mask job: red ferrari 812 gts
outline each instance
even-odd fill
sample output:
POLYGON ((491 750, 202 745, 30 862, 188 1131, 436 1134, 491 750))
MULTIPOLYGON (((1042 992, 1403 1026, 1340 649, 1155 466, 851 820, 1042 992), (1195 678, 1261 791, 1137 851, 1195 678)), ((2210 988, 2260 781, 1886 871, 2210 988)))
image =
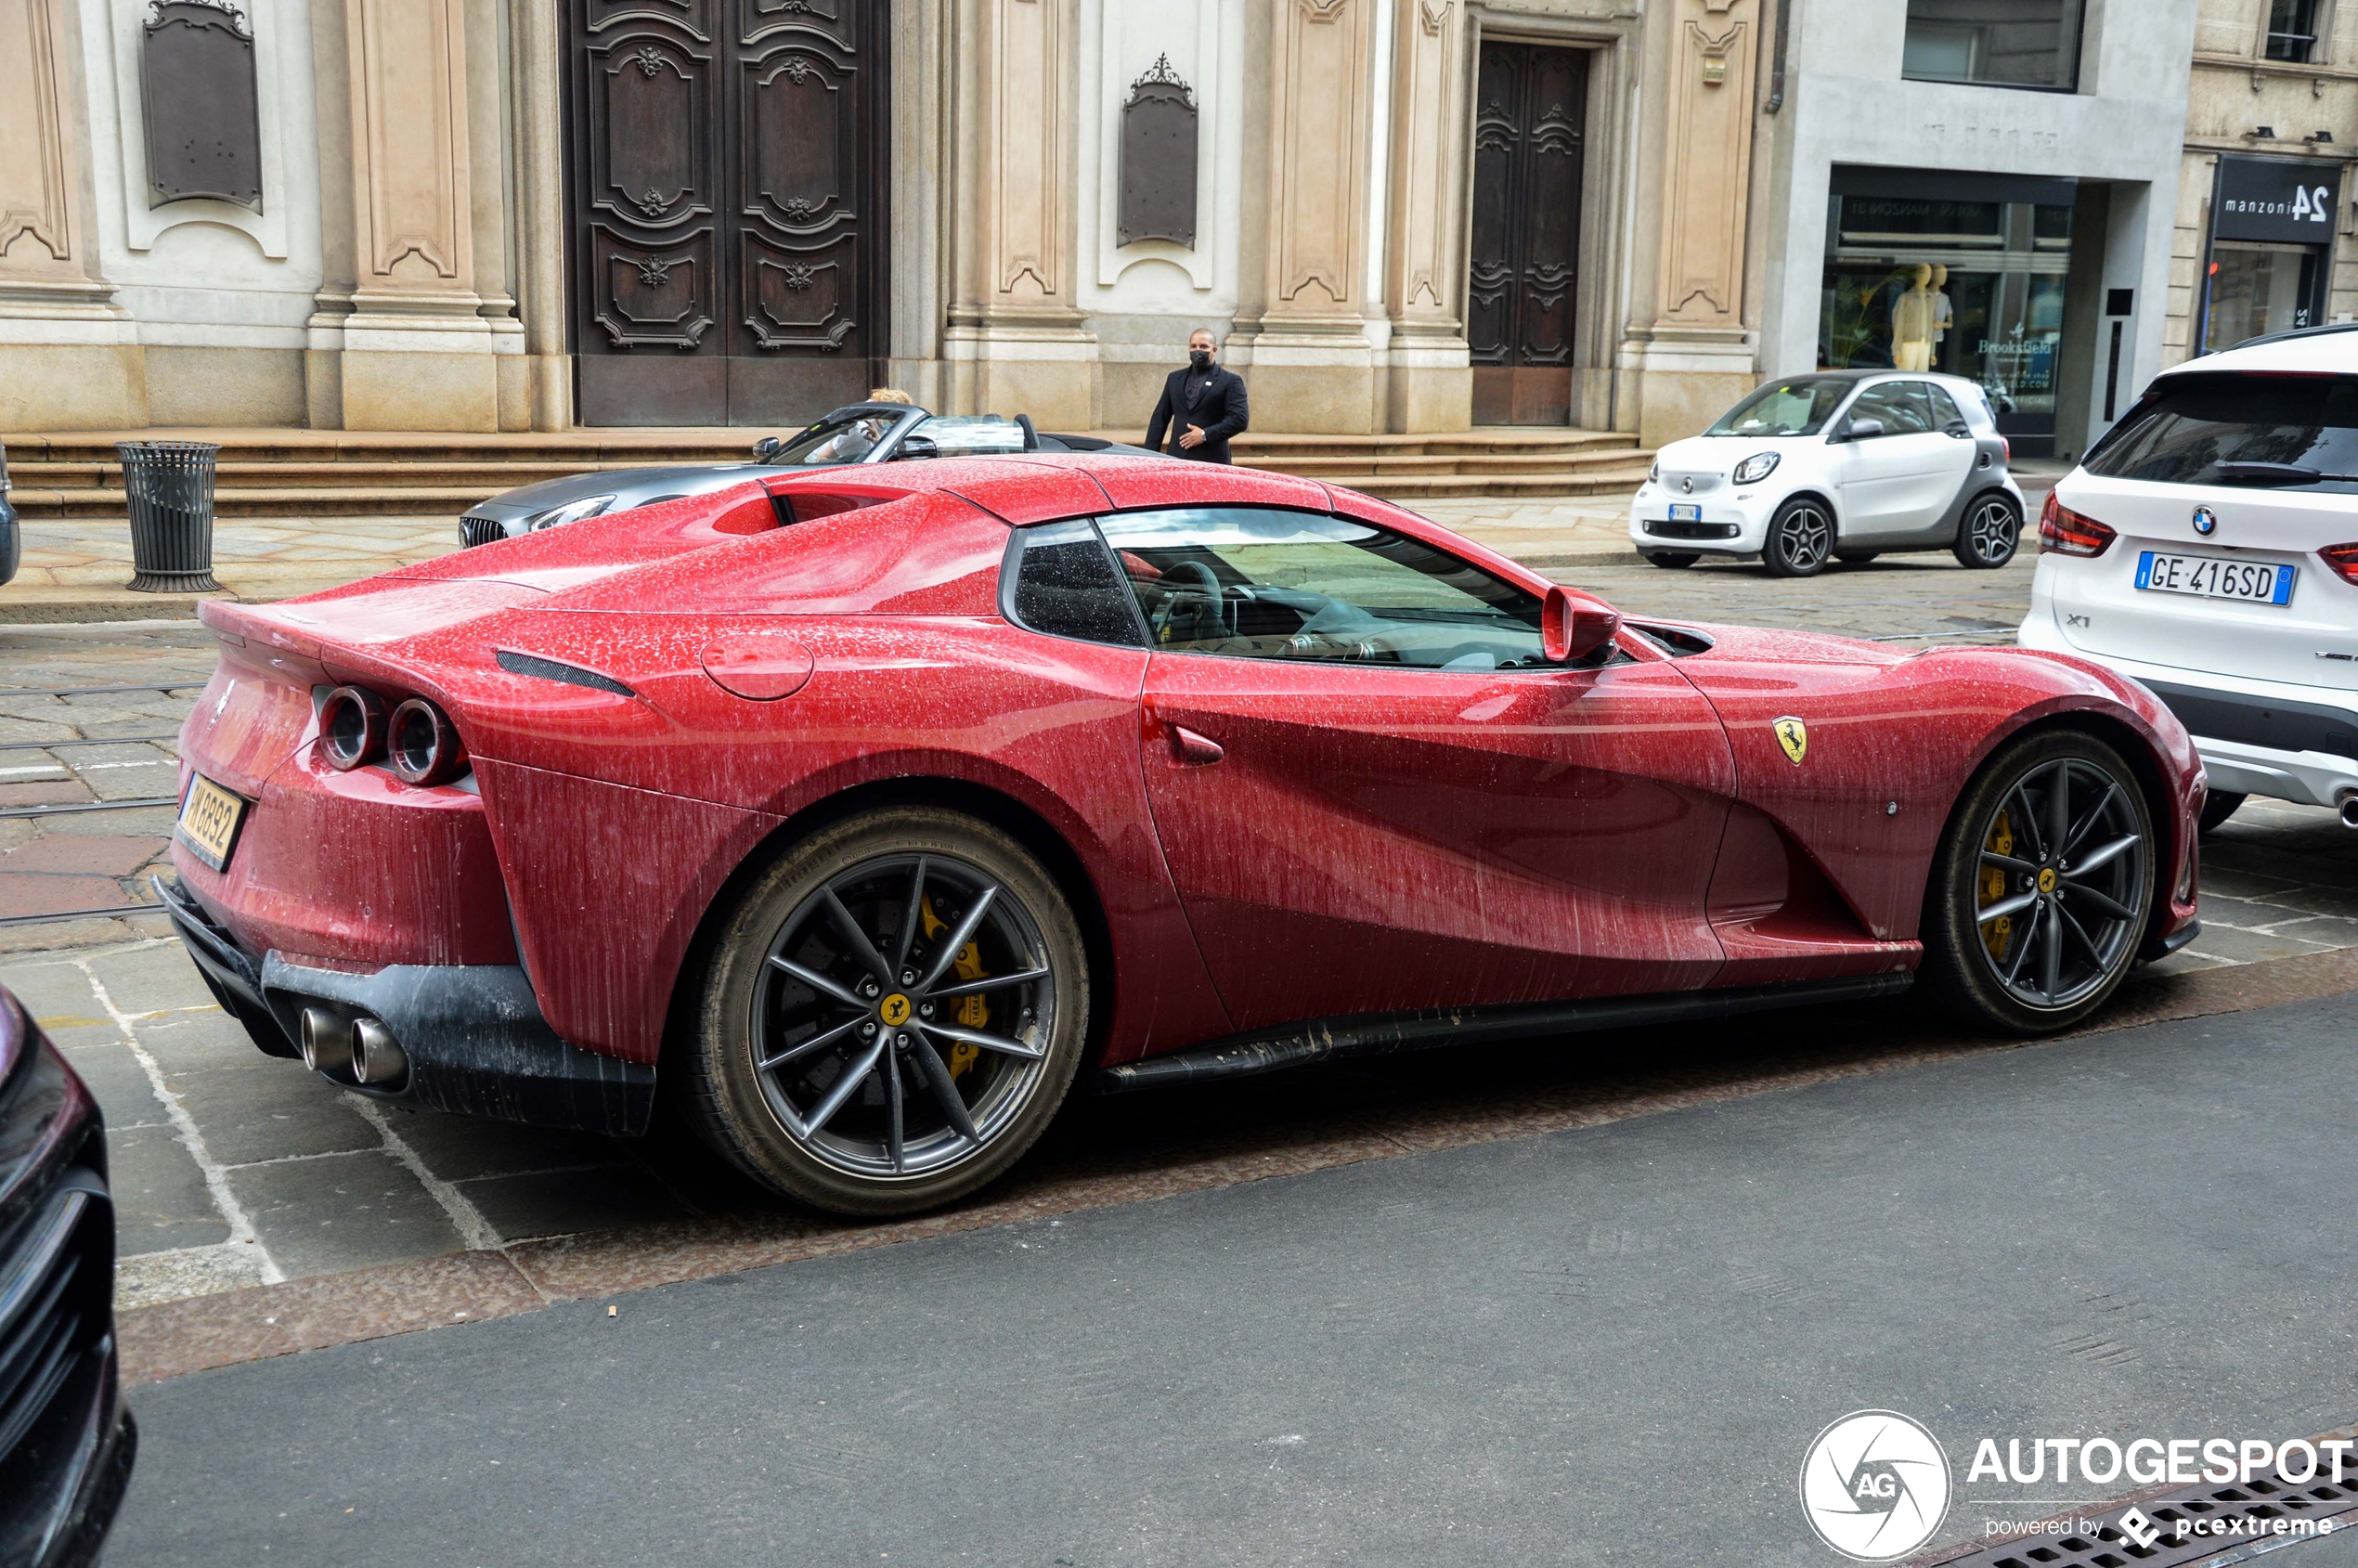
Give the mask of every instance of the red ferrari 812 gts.
POLYGON ((719 1150, 773 1189, 843 1213, 905 1212, 961 1197, 1020 1159, 1078 1079, 1116 1091, 1381 1051, 1873 997, 1923 978, 1994 1030, 2053 1032, 2099 1008, 2130 968, 2193 935, 2201 771, 2185 732, 2142 687, 2072 658, 2002 648, 1911 653, 1820 636, 1633 619, 1389 504, 1308 481, 1162 460, 1036 456, 934 461, 784 477, 573 525, 272 606, 203 605, 221 659, 188 725, 172 914, 191 955, 262 1049, 385 1100, 621 1134, 645 1130, 659 1083, 719 1150))

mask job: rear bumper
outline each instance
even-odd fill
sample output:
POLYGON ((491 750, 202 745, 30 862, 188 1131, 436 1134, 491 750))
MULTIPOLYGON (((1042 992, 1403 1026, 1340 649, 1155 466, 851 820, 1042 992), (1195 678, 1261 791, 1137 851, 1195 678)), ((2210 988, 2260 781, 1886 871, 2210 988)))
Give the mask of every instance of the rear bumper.
POLYGON ((221 1004, 243 1022, 260 1048, 269 1055, 296 1056, 304 1009, 318 1005, 343 1017, 374 1017, 390 1030, 409 1062, 406 1079, 390 1087, 366 1086, 333 1078, 342 1086, 381 1100, 538 1125, 632 1136, 645 1132, 652 1115, 655 1069, 581 1049, 560 1039, 544 1019, 529 980, 521 965, 392 965, 374 968, 331 967, 272 951, 257 955, 247 952, 196 895, 159 880, 154 886, 184 945, 221 1004))

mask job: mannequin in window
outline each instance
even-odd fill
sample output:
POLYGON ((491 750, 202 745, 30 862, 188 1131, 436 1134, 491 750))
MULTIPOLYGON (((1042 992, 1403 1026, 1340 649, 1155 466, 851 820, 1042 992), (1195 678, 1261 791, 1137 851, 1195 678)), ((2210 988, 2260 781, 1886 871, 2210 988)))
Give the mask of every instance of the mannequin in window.
POLYGON ((1930 368, 1935 321, 1935 296, 1930 287, 1933 269, 1928 264, 1914 267, 1913 286, 1900 295, 1892 309, 1893 361, 1896 369, 1922 372, 1930 368))
POLYGON ((1942 362, 1942 350, 1947 331, 1954 325, 1954 307, 1946 289, 1949 270, 1945 265, 1934 264, 1931 285, 1934 307, 1933 346, 1930 366, 1937 369, 1942 362))

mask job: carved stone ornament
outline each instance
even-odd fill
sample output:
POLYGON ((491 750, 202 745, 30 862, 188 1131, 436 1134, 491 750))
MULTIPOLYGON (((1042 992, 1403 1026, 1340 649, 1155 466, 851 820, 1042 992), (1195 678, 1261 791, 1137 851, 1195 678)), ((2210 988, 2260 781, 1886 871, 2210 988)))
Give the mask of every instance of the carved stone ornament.
POLYGON ((212 199, 262 212, 263 197, 254 41, 243 11, 221 0, 154 0, 152 17, 143 23, 141 82, 151 207, 181 200, 212 199))

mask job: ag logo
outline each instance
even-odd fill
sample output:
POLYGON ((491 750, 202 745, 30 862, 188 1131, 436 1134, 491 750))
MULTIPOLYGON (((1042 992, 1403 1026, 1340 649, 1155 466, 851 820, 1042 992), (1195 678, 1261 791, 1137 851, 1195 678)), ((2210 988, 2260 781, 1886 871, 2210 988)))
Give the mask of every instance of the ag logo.
POLYGON ((1911 1419, 1892 1411, 1866 1410, 1847 1415, 1822 1431, 1807 1451, 1800 1479, 1801 1500, 1812 1529, 1833 1549, 1858 1562, 1885 1562, 1908 1555, 1932 1538, 1945 1516, 1950 1497, 1950 1474, 1944 1452, 1929 1432, 1911 1419))
POLYGON ((2216 514, 2209 506, 2197 506, 2192 515, 2192 526, 2198 535, 2207 538, 2214 535, 2220 523, 2216 514))
POLYGON ((1792 763, 1798 766, 1802 763, 1807 750, 1808 739, 1806 724, 1797 717, 1787 716, 1775 719, 1772 728, 1781 745, 1792 763))
POLYGON ((887 1027, 897 1028, 907 1022, 912 1011, 912 1004, 906 995, 896 991, 887 995, 879 1005, 879 1017, 887 1027))

